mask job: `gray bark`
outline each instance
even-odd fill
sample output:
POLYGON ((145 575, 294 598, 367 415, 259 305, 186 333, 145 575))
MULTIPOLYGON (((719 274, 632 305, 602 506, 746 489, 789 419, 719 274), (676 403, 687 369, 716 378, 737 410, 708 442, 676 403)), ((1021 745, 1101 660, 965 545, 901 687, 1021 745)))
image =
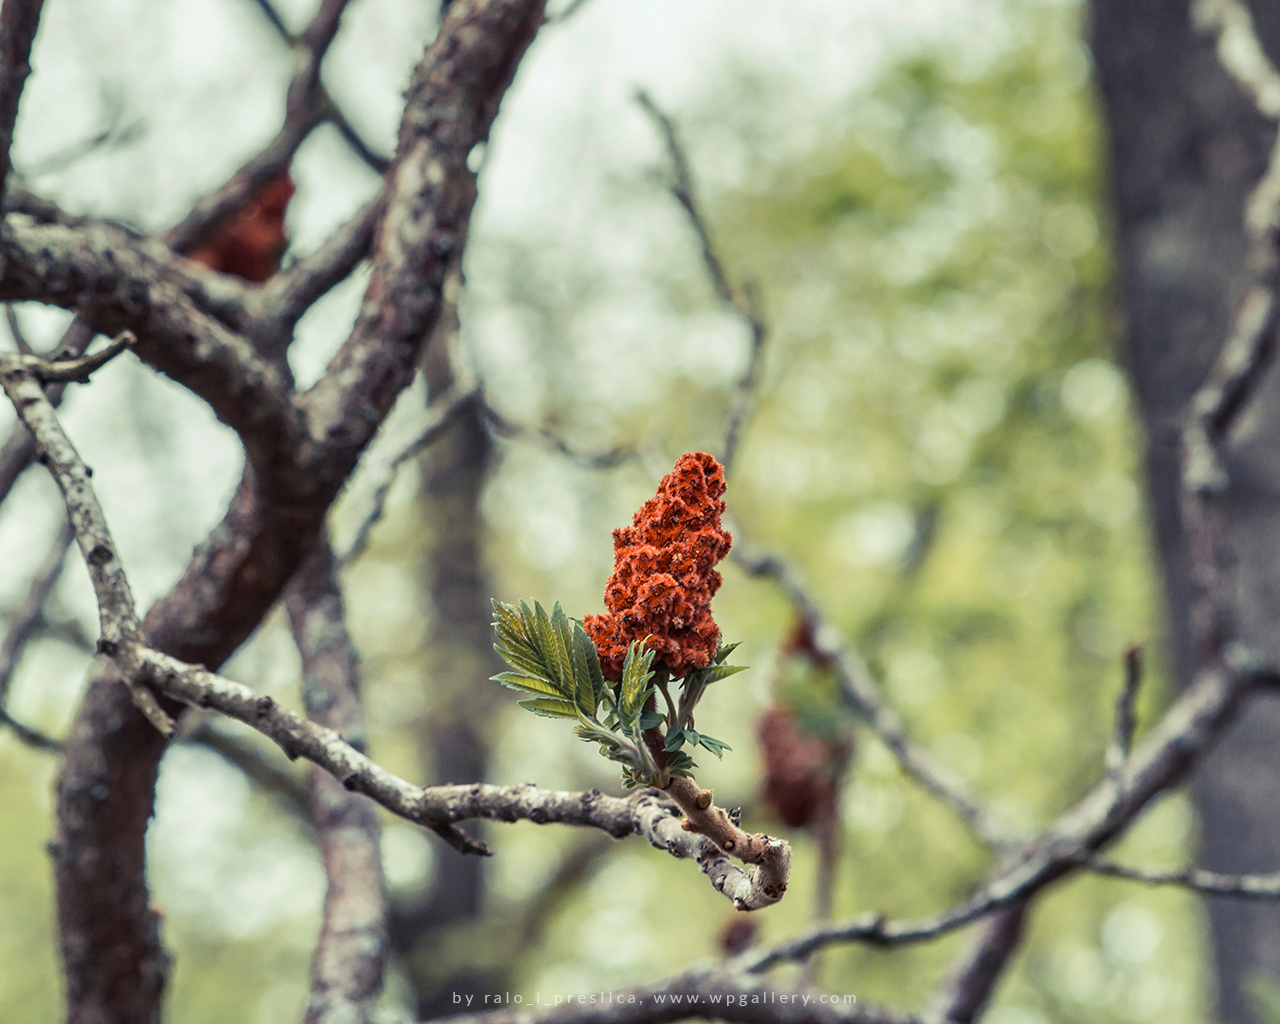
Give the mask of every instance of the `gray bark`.
MULTIPOLYGON (((1147 476, 1153 531, 1167 602, 1170 656, 1183 683, 1211 651, 1195 649, 1191 617, 1194 594, 1178 498, 1179 432, 1191 397, 1223 345, 1250 274, 1243 216, 1246 199, 1265 168, 1275 129, 1260 117, 1217 59, 1213 39, 1195 33, 1186 3, 1167 0, 1092 0, 1092 42, 1109 136, 1115 221, 1128 325, 1125 355, 1148 437, 1147 476)), ((1242 640, 1274 659, 1280 651, 1280 376, 1269 370, 1229 444, 1229 488, 1221 503, 1243 616, 1237 627, 1242 640)), ((1201 819, 1200 864, 1228 874, 1280 869, 1280 762, 1274 753, 1280 740, 1280 699, 1256 697, 1196 773, 1194 793, 1201 819)), ((1218 1017, 1232 1023, 1257 1021, 1246 990, 1254 975, 1280 976, 1280 907, 1247 901, 1208 900, 1216 965, 1218 1017)), ((1280 51, 1280 6, 1256 3, 1252 5, 1258 36, 1274 62, 1280 51)))

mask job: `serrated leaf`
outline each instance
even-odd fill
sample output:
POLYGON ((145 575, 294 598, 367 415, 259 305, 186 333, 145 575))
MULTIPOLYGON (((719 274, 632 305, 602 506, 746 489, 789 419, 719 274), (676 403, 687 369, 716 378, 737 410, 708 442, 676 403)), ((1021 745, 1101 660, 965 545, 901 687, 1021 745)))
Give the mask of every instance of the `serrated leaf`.
POLYGON ((747 670, 748 666, 731 666, 720 664, 716 664, 711 666, 704 670, 706 683, 710 683, 715 682, 739 672, 747 670))
POLYGON ((720 646, 713 660, 714 665, 719 665, 723 663, 735 649, 739 646, 741 642, 734 642, 734 643, 720 646))
POLYGON ((638 723, 638 728, 642 731, 657 727, 666 721, 666 716, 656 711, 642 711, 638 723))
POLYGON ((519 706, 543 717, 577 719, 577 711, 573 703, 556 698, 542 698, 538 699, 518 701, 519 706))
POLYGON ((534 654, 527 651, 495 643, 494 648, 501 658, 514 668, 525 674, 531 675, 546 679, 550 682, 550 678, 541 659, 534 654))
POLYGON ((566 697, 552 681, 518 672, 504 672, 491 677, 492 681, 497 681, 510 688, 530 692, 540 696, 545 695, 563 699, 566 697))
MULTIPOLYGON (((534 623, 540 652, 546 661, 549 675, 560 683, 562 693, 571 699, 573 695, 572 671, 569 660, 558 630, 541 604, 535 600, 534 623)), ((554 608, 559 611, 560 605, 556 602, 554 608)))
POLYGON ((575 703, 585 716, 595 718, 600 695, 594 686, 586 654, 579 639, 582 627, 578 626, 576 632, 570 632, 570 654, 574 680, 575 703))
POLYGON ((685 743, 685 730, 681 729, 673 729, 667 733, 664 748, 668 752, 672 752, 677 750, 685 743))
POLYGON ((578 657, 577 652, 581 650, 581 657, 585 664, 590 681, 596 707, 598 708, 604 699, 607 690, 596 646, 578 620, 572 620, 572 641, 575 654, 575 666, 578 657))

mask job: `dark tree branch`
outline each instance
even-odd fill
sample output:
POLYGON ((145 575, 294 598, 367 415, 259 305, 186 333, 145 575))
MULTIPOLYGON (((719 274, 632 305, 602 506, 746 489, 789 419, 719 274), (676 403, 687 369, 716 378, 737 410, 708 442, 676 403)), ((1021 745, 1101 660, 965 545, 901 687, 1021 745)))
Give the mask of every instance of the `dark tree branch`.
MULTIPOLYGON (((359 134, 319 80, 320 60, 312 56, 315 52, 314 40, 322 29, 314 23, 311 30, 300 38, 291 34, 271 0, 254 0, 255 4, 285 44, 299 51, 299 72, 290 88, 291 103, 304 104, 308 93, 313 92, 324 119, 332 123, 354 152, 373 170, 381 176, 391 164, 389 159, 375 152, 359 134)), ((336 16, 333 27, 336 31, 336 16)))
POLYGON ((11 165, 11 150, 20 101, 24 86, 31 69, 29 62, 32 45, 36 34, 44 0, 4 0, 0 7, 0 206, 11 165))
POLYGON ((1113 732, 1106 753, 1105 762, 1108 772, 1114 777, 1118 777, 1130 755, 1136 722, 1134 716, 1133 706, 1142 681, 1143 672, 1142 649, 1137 646, 1131 646, 1125 651, 1124 662, 1125 673, 1123 686, 1117 701, 1113 732))
MULTIPOLYGON (((256 627, 312 543, 337 492, 398 392, 410 379, 420 340, 427 335, 439 307, 439 283, 421 249, 440 250, 443 239, 429 224, 456 230, 456 189, 439 192, 436 166, 418 143, 435 133, 464 155, 487 131, 500 99, 542 13, 538 0, 470 0, 447 20, 419 75, 439 87, 413 91, 406 112, 399 167, 393 170, 389 204, 406 208, 387 216, 375 250, 373 287, 367 296, 359 359, 339 360, 322 396, 308 402, 312 438, 265 480, 249 469, 223 521, 195 554, 181 581, 149 613, 141 628, 146 643, 188 663, 218 667, 256 627), (399 331, 383 332, 382 316, 397 320, 399 331), (473 64, 482 73, 469 77, 458 69, 473 64)), ((144 839, 164 740, 130 710, 117 674, 106 665, 91 684, 70 738, 59 783, 57 865, 59 920, 68 981, 69 1020, 76 1024, 132 1024, 156 1020, 166 968, 155 919, 147 905, 144 839)), ((220 217, 238 209, 259 184, 283 170, 301 133, 277 143, 195 211, 167 240, 176 248, 190 247, 220 217)), ((445 184, 459 178, 450 155, 445 184)))
POLYGON ((423 452, 447 431, 451 425, 475 406, 479 396, 474 391, 462 392, 450 391, 436 398, 427 410, 426 423, 414 439, 399 449, 380 469, 380 479, 370 500, 369 507, 361 519, 339 560, 344 567, 360 557, 366 549, 373 529, 384 515, 386 499, 394 483, 399 470, 405 463, 423 452))
POLYGON ((23 650, 45 622, 44 608, 62 573, 66 560, 66 553, 75 538, 70 524, 63 524, 49 551, 34 575, 23 599, 7 616, 8 630, 0 647, 0 709, 5 706, 14 671, 23 650))

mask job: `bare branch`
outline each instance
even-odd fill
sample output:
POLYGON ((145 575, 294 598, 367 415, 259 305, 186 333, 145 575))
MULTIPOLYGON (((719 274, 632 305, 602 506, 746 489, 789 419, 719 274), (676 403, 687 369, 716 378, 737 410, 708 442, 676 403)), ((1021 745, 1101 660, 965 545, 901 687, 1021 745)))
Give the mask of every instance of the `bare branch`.
POLYGON ((644 458, 641 449, 635 445, 622 445, 599 452, 586 452, 575 449, 554 432, 543 427, 535 428, 516 424, 492 407, 480 392, 480 414, 491 434, 503 440, 523 439, 533 441, 587 469, 610 469, 630 461, 644 458))
POLYGON ((944 1021, 948 1024, 970 1024, 981 1016, 1000 977, 1022 937, 1025 917, 1030 901, 1020 901, 996 910, 980 926, 950 968, 947 978, 935 993, 924 1016, 929 1021, 944 1021))
POLYGON ((267 325, 253 328, 255 335, 263 337, 269 348, 279 348, 290 340, 293 326, 312 305, 335 285, 346 278, 368 254, 376 227, 385 209, 385 196, 381 194, 364 206, 353 219, 336 232, 315 252, 298 260, 272 277, 262 287, 246 297, 245 302, 249 317, 267 325))
POLYGON ((691 171, 674 122, 643 89, 636 92, 637 102, 654 121, 663 137, 672 167, 672 175, 667 179, 668 188, 686 212, 700 243, 703 261, 716 293, 724 305, 741 319, 750 332, 751 350, 747 369, 736 387, 728 419, 723 452, 720 459, 727 473, 735 458, 743 429, 754 402, 761 358, 768 331, 760 306, 758 291, 753 283, 747 283, 740 293, 731 286, 696 197, 691 171))
POLYGON ((1228 875, 1197 868, 1185 868, 1174 872, 1140 868, 1121 864, 1092 856, 1081 863, 1085 869, 1098 874, 1137 881, 1153 885, 1174 885, 1207 895, 1269 900, 1280 899, 1280 872, 1257 875, 1228 875))
POLYGON ((0 206, 11 165, 11 149, 21 96, 27 78, 31 71, 29 60, 43 5, 43 0, 4 0, 0 7, 0 206))
POLYGON ((1134 751, 1118 784, 1107 775, 1039 837, 1009 851, 995 871, 970 898, 937 915, 913 921, 890 922, 880 915, 869 915, 848 922, 811 928, 785 944, 745 954, 737 961, 744 970, 758 971, 789 960, 802 960, 813 951, 834 942, 859 941, 886 946, 929 939, 979 919, 1000 908, 1022 903, 1051 883, 1079 868, 1082 860, 1120 835, 1153 797, 1179 782, 1231 719, 1246 696, 1259 686, 1275 682, 1275 670, 1256 667, 1243 652, 1235 651, 1224 669, 1204 669, 1134 751))
MULTIPOLYGON (((62 491, 68 516, 88 568, 99 606, 100 635, 99 651, 115 657, 137 642, 139 625, 131 592, 107 524, 90 483, 89 471, 61 428, 53 408, 26 363, 30 357, 0 354, 0 384, 36 441, 38 456, 62 491)), ((172 735, 173 722, 142 683, 130 680, 134 701, 160 733, 166 736, 172 735)))
POLYGON ((729 556, 750 575, 774 580, 789 597, 796 611, 814 638, 815 650, 833 667, 845 700, 867 718, 869 726, 894 755, 907 773, 958 812, 980 838, 994 846, 1001 847, 1012 843, 1014 837, 966 790, 957 776, 911 740, 897 715, 885 705, 867 668, 859 657, 840 642, 838 630, 827 621, 805 587, 796 570, 776 556, 756 550, 735 528, 735 544, 729 556))
POLYGON ((219 224, 242 209, 262 186, 286 173, 298 148, 323 118, 324 110, 317 86, 321 62, 337 30, 341 15, 349 0, 321 0, 316 14, 301 37, 296 48, 297 62, 287 95, 285 120, 278 134, 264 149, 245 164, 220 188, 196 202, 188 216, 164 234, 164 242, 178 253, 189 253, 219 224))
MULTIPOLYGON (((376 153, 359 134, 319 80, 320 59, 313 56, 316 50, 315 41, 322 29, 314 22, 310 30, 301 37, 293 36, 270 0, 254 0, 255 4, 285 44, 299 51, 300 70, 290 88, 291 101, 300 105, 309 93, 313 94, 324 119, 330 121, 355 153, 373 170, 380 175, 384 174, 391 162, 388 158, 376 153)), ((336 31, 336 18, 334 18, 332 31, 336 31)))
POLYGON ((0 709, 5 706, 13 674, 22 651, 44 622, 44 608, 62 573, 66 560, 66 552, 75 538, 70 524, 64 524, 51 546, 50 551, 37 570, 22 601, 7 614, 8 630, 0 647, 0 709))
POLYGON ((370 507, 360 521, 349 543, 339 559, 340 565, 345 566, 355 561, 366 550, 372 531, 384 514, 386 500, 401 466, 425 450, 478 401, 478 394, 474 391, 451 391, 434 400, 426 411, 426 423, 414 439, 405 445, 380 468, 380 479, 370 500, 370 507))

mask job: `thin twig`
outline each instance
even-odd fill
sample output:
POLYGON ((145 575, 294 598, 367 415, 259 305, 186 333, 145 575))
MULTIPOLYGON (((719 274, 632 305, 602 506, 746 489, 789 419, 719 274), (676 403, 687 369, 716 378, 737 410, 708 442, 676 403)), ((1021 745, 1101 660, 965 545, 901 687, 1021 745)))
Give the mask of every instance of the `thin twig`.
POLYGON ((344 568, 360 557, 367 548, 372 531, 384 514, 387 497, 403 464, 425 450, 447 430, 478 398, 474 390, 447 392, 431 403, 426 413, 426 422, 412 441, 405 445, 379 469, 381 478, 372 495, 369 508, 358 524, 352 538, 339 558, 339 565, 344 568))
POLYGON ((910 738, 897 714, 885 704, 871 675, 861 658, 841 642, 838 630, 827 620, 809 593, 796 569, 778 557, 755 549, 735 527, 735 544, 729 556, 750 575, 773 580, 786 594, 813 637, 815 651, 832 666, 845 700, 864 717, 872 730, 895 756, 906 772, 959 813, 979 837, 992 846, 1005 848, 1015 839, 982 804, 968 793, 958 777, 910 738))
POLYGON ((1143 668, 1142 649, 1135 645, 1126 649, 1124 657, 1124 683, 1117 702, 1112 736, 1106 752, 1105 762, 1108 773, 1114 778, 1118 778, 1130 754, 1135 727, 1134 703, 1143 678, 1143 668))
MULTIPOLYGON (((311 90, 324 118, 332 123, 355 153, 372 169, 379 175, 383 175, 391 163, 389 158, 375 152, 353 126, 319 79, 319 61, 315 60, 313 73, 309 65, 306 72, 309 78, 299 77, 298 84, 291 91, 291 95, 311 90)), ((288 29, 271 0, 253 0, 254 4, 265 17, 282 41, 291 48, 306 50, 307 35, 294 36, 288 29)))
POLYGON ((769 330, 761 309, 758 288, 750 281, 739 292, 731 285, 696 197, 690 166, 673 120, 661 109, 645 90, 637 90, 635 99, 655 123, 663 137, 672 168, 667 184, 672 194, 684 209, 699 240, 703 261, 715 292, 725 306, 743 321, 751 336, 751 349, 747 368, 736 387, 729 415, 721 461, 727 473, 734 461, 748 416, 754 404, 761 358, 769 330))
MULTIPOLYGON (((125 654, 138 642, 138 623, 133 598, 106 521, 93 490, 88 469, 62 429, 55 412, 40 385, 30 357, 0 354, 0 382, 19 416, 35 438, 39 458, 61 489, 69 518, 84 557, 98 601, 100 628, 99 652, 115 657, 125 654)), ((136 705, 163 735, 172 735, 173 723, 150 691, 125 668, 136 705)), ((109 348, 115 355, 127 348, 127 339, 116 339, 109 348)))
POLYGON ((5 706, 14 671, 23 650, 45 621, 44 608, 62 573, 66 560, 66 553, 75 537, 69 523, 65 523, 54 540, 49 552, 37 570, 22 601, 7 614, 8 630, 0 647, 0 709, 5 706))
POLYGON ((1251 875, 1229 875, 1192 867, 1174 871, 1164 871, 1124 865, 1095 857, 1091 857, 1082 861, 1083 868, 1094 873, 1156 885, 1174 885, 1211 896, 1225 896, 1266 900, 1280 899, 1280 872, 1251 875))

